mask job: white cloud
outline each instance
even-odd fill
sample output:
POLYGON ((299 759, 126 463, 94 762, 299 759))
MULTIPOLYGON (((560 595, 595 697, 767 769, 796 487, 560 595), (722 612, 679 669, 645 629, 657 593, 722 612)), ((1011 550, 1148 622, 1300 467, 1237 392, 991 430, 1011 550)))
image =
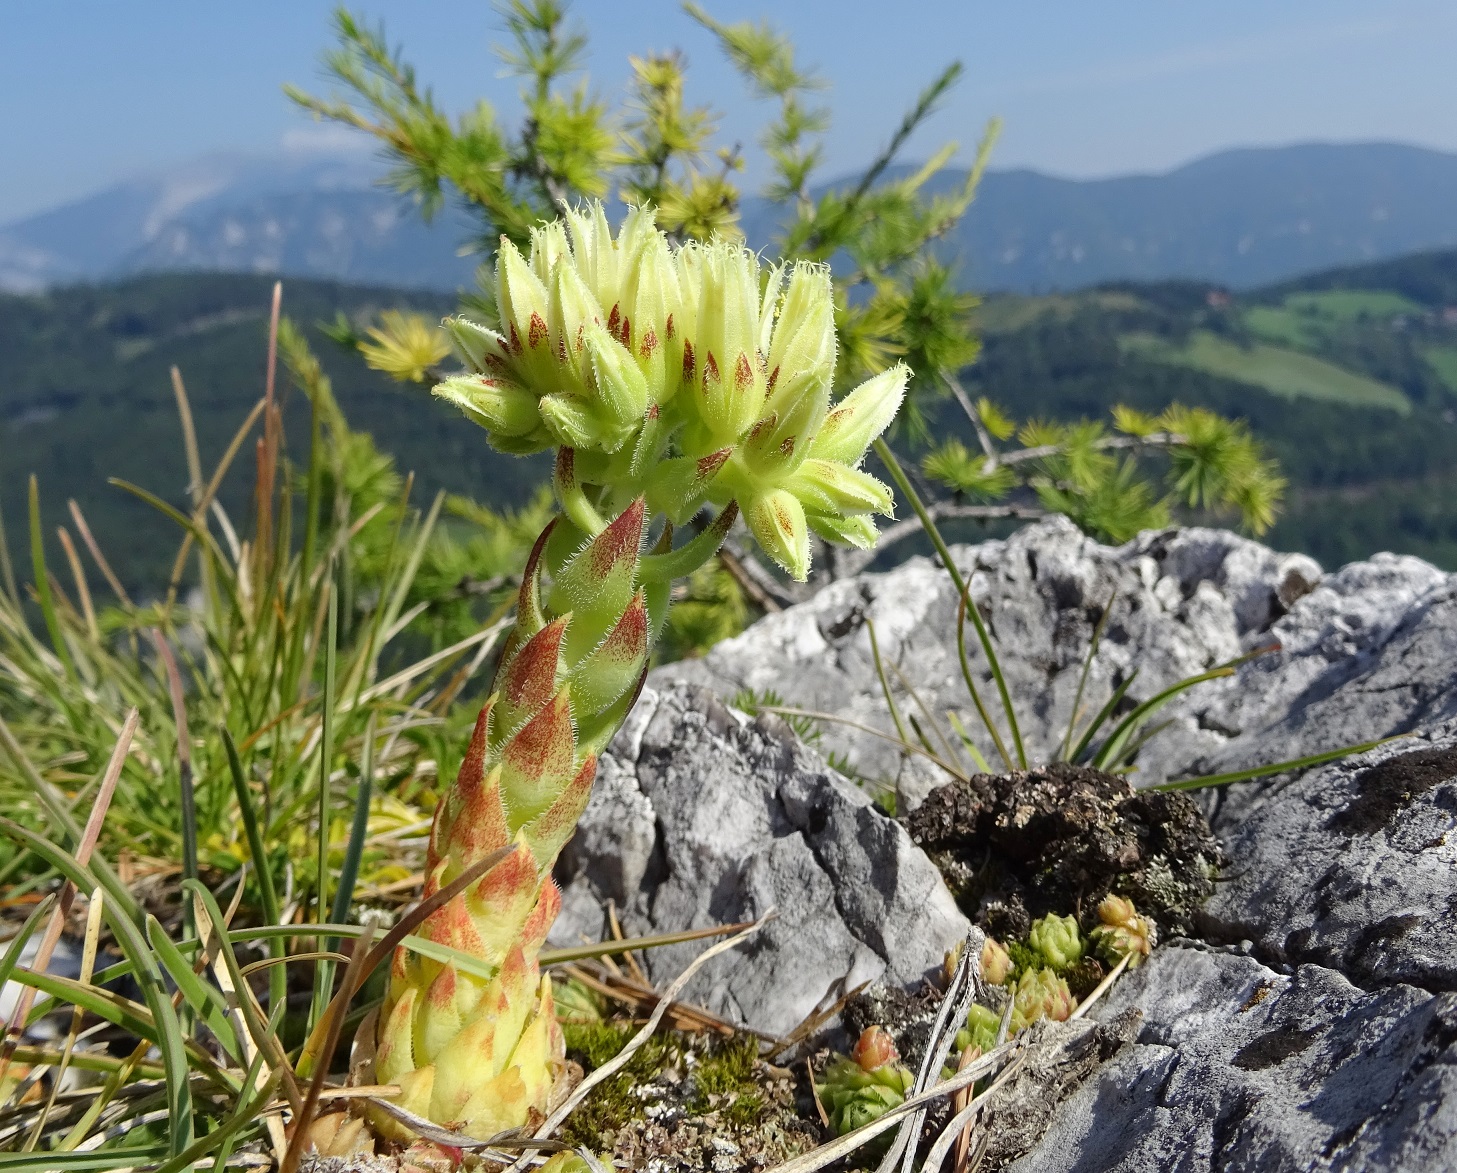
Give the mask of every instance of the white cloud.
POLYGON ((335 123, 313 123, 307 125, 291 128, 284 132, 280 140, 280 145, 285 152, 302 155, 334 155, 338 154, 357 155, 369 152, 372 148, 372 138, 364 132, 335 123))

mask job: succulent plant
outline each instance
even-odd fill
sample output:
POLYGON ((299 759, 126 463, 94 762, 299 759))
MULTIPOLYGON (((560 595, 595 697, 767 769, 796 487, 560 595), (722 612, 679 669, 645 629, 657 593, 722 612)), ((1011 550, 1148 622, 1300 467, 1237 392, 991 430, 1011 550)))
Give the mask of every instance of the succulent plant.
POLYGON ((1040 958, 1043 964, 1057 971, 1065 970, 1080 961, 1084 952, 1083 940, 1075 916, 1059 916, 1050 913, 1033 922, 1026 943, 1040 958))
POLYGON ((967 1024, 957 1033, 956 1044, 957 1051, 964 1051, 970 1047, 979 1048, 983 1054, 995 1049, 1000 1028, 1001 1015, 989 1008, 978 1003, 973 1003, 968 1013, 967 1024))
POLYGON ((1018 981, 1014 995, 1014 1003, 1011 1021, 1011 1033, 1015 1034, 1039 1020, 1066 1021, 1077 1006, 1065 980, 1049 968, 1026 971, 1018 981))
MULTIPOLYGON (((536 957, 561 900, 549 873, 588 800, 598 756, 631 708, 668 607, 672 583, 715 555, 739 509, 762 548, 797 578, 808 573, 810 528, 829 539, 864 545, 874 541, 872 514, 892 511, 890 490, 858 468, 868 445, 889 424, 904 394, 907 370, 896 366, 831 404, 835 351, 832 288, 827 268, 803 263, 764 272, 757 257, 734 241, 674 246, 655 228, 650 210, 633 210, 614 239, 600 204, 534 230, 529 257, 504 240, 497 261, 497 329, 455 318, 448 327, 471 372, 446 379, 435 391, 481 425, 496 448, 521 454, 557 445, 554 487, 560 514, 540 535, 523 575, 515 623, 458 776, 438 807, 428 849, 427 896, 496 850, 506 856, 426 921, 419 934, 470 958, 468 966, 398 949, 376 1029, 375 1080, 400 1086, 396 1105, 479 1138, 522 1125, 549 1107, 564 1054, 550 981, 542 979, 536 957), (698 534, 674 548, 674 532, 707 505, 718 510, 698 534)), ((899 1079, 860 1071, 873 1087, 888 1088, 899 1079)), ((386 1134, 399 1127, 376 1117, 386 1134)))
POLYGON ((980 970, 982 978, 991 985, 999 986, 1005 983, 1013 970, 1013 961, 1007 950, 995 938, 988 936, 983 947, 980 960, 980 970))
POLYGON ((1156 939, 1156 930, 1148 917, 1138 914, 1132 901, 1110 893, 1100 904, 1098 910, 1100 925, 1094 928, 1090 934, 1098 954, 1111 964, 1115 964, 1127 956, 1129 969, 1137 967, 1149 956, 1156 939))
POLYGON ((816 1085, 816 1091, 829 1115, 831 1127, 838 1136, 868 1124, 904 1102, 914 1083, 914 1074, 899 1061, 899 1055, 889 1034, 878 1026, 869 1026, 861 1035, 850 1057, 838 1056, 827 1065, 822 1081, 816 1085))
POLYGON ((585 1159, 575 1152, 559 1152, 550 1158, 545 1164, 540 1167, 540 1173, 592 1173, 585 1159))
POLYGON ((602 1023, 606 1018, 603 997, 573 976, 555 982, 553 989, 554 1008, 559 1023, 580 1025, 602 1023))

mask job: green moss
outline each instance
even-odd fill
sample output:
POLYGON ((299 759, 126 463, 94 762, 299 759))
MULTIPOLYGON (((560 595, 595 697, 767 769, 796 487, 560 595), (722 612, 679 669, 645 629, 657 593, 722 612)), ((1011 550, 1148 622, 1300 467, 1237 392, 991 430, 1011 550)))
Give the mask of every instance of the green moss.
POLYGON ((631 1037, 633 1032, 631 1026, 608 1023, 582 1023, 571 1022, 563 1024, 563 1035, 569 1056, 581 1064, 587 1072, 598 1068, 616 1056, 631 1037))
POLYGON ((588 1098, 572 1112, 563 1125, 562 1136, 573 1147, 584 1145, 594 1150, 610 1147, 612 1139, 619 1130, 642 1112, 642 1101, 633 1093, 641 1081, 637 1077, 620 1073, 597 1086, 588 1098))
POLYGON ((703 1096, 725 1095, 755 1088, 753 1074, 758 1058, 758 1042, 753 1036, 741 1035, 726 1041, 704 1055, 694 1070, 693 1079, 703 1096))
POLYGON ((761 1092, 752 1091, 738 1094, 733 1101, 722 1113, 725 1120, 735 1128, 751 1128, 758 1124, 766 1108, 765 1102, 761 1092))
POLYGON ((1005 946, 1013 964, 1013 969, 1008 981, 1015 982, 1023 973, 1043 967, 1043 961, 1039 952, 1023 941, 1010 941, 1005 946))
MULTIPOLYGON (((610 1144, 611 1137, 622 1127, 642 1114, 643 1102, 636 1092, 639 1087, 650 1082, 681 1058, 681 1045, 669 1036, 654 1036, 635 1052, 622 1070, 599 1085, 590 1097, 573 1112, 563 1126, 564 1137, 573 1145, 585 1145, 595 1150, 610 1144)), ((630 1025, 591 1024, 563 1026, 569 1057, 583 1064, 590 1071, 615 1057, 635 1031, 630 1025)))
POLYGON ((744 1035, 713 1044, 699 1056, 692 1070, 691 1080, 694 1091, 686 1106, 691 1114, 705 1114, 717 1111, 731 1126, 742 1127, 756 1123, 762 1114, 765 1103, 754 1076, 758 1058, 758 1042, 753 1036, 744 1035))

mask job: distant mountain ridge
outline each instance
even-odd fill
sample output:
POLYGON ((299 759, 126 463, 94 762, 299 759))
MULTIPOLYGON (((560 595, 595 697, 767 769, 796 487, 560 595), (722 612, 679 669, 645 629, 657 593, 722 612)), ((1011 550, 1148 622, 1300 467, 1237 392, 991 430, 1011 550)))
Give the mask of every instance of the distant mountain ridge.
MULTIPOLYGON (((987 291, 1042 292, 1117 280, 1201 279, 1244 289, 1316 270, 1457 245, 1457 154, 1391 143, 1317 144, 1223 151, 1159 175, 1071 181, 1024 169, 988 172, 972 210, 944 251, 960 262, 967 286, 987 291)), ((195 270, 265 273, 448 290, 469 282, 475 261, 460 252, 471 232, 460 213, 426 226, 406 200, 376 185, 380 165, 365 155, 331 157, 211 158, 114 187, 61 208, 0 227, 0 290, 29 291, 78 280, 104 280, 148 271, 195 270)), ((744 206, 744 228, 755 247, 772 244, 775 208, 750 198, 744 206)), ((950 188, 962 175, 948 171, 938 181, 950 188)))
POLYGON ((471 278, 474 263, 457 252, 469 229, 464 217, 444 215, 428 226, 405 200, 378 186, 381 166, 368 154, 284 155, 272 156, 216 155, 119 184, 83 199, 0 227, 0 291, 33 292, 59 284, 112 279, 156 271, 219 271, 271 274, 451 291, 471 278))
POLYGON ((1266 284, 1323 268, 1368 262, 1457 244, 1457 155, 1394 144, 1314 145, 1221 151, 1162 175, 1071 182, 1020 169, 988 176, 956 242, 973 287, 1024 292, 1074 288, 1111 280, 1202 279, 1242 288, 1266 284))

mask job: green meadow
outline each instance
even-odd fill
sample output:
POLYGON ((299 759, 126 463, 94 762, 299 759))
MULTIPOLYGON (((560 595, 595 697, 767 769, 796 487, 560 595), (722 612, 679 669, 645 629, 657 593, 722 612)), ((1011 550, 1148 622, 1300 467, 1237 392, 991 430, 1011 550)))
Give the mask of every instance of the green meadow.
POLYGON ((1247 347, 1208 331, 1198 329, 1182 345, 1151 334, 1136 333, 1125 336, 1120 343, 1128 351, 1157 362, 1190 368, 1257 386, 1282 397, 1320 399, 1352 406, 1385 408, 1405 415, 1411 411, 1411 402, 1400 389, 1333 364, 1315 356, 1268 343, 1256 343, 1247 347))

